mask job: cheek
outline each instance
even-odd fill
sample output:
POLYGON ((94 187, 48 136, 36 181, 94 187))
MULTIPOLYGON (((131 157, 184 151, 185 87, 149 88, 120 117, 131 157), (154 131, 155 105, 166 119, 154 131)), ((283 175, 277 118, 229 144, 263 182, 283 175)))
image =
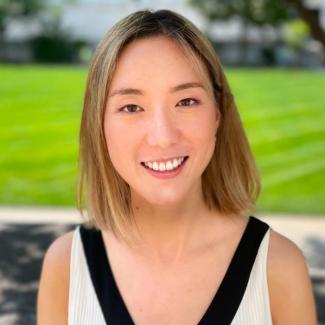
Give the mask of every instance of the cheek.
POLYGON ((107 147, 110 158, 115 168, 118 170, 123 166, 123 162, 129 160, 128 154, 130 154, 130 151, 128 147, 130 144, 130 138, 125 130, 115 123, 105 122, 104 129, 107 147))
POLYGON ((110 158, 113 165, 118 174, 123 178, 126 183, 131 184, 134 180, 134 176, 136 171, 137 161, 137 132, 133 130, 125 123, 121 123, 116 119, 109 122, 105 122, 104 129, 107 147, 110 158))
POLYGON ((204 146, 208 145, 215 140, 215 136, 217 129, 217 123, 216 116, 214 112, 209 112, 209 114, 205 114, 195 121, 193 122, 191 127, 190 132, 195 140, 199 143, 204 146))
POLYGON ((217 124, 216 115, 211 113, 206 115, 202 118, 200 122, 192 131, 193 137, 193 141, 195 141, 197 151, 200 153, 199 158, 201 162, 203 168, 205 168, 209 162, 212 157, 214 151, 216 140, 217 124))

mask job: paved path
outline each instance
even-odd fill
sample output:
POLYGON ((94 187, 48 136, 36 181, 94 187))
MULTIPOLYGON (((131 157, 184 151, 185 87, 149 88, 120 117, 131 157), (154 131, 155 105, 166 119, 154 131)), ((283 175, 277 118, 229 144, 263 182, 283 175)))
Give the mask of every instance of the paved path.
MULTIPOLYGON (((43 256, 47 248, 56 237, 74 228, 81 220, 77 211, 73 209, 55 208, 22 208, 0 207, 0 325, 20 324, 24 325, 35 324, 35 313, 36 295, 43 256)), ((294 241, 302 250, 306 258, 313 283, 314 292, 318 308, 319 324, 325 324, 325 217, 320 217, 280 215, 256 215, 255 216, 265 221, 274 229, 294 241)))

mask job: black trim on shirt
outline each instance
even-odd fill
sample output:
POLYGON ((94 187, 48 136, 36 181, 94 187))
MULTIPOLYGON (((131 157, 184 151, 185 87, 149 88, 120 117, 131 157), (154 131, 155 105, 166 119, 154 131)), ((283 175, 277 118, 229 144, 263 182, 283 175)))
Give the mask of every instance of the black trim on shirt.
MULTIPOLYGON (((269 227, 268 224, 251 215, 225 275, 212 301, 198 324, 201 325, 230 325, 238 309, 245 292, 253 265, 259 249, 262 240, 269 227)), ((102 235, 100 230, 93 228, 87 228, 80 224, 80 232, 86 259, 92 282, 105 319, 106 323, 110 325, 130 325, 134 323, 130 315, 119 291, 116 283, 108 260, 102 235)))

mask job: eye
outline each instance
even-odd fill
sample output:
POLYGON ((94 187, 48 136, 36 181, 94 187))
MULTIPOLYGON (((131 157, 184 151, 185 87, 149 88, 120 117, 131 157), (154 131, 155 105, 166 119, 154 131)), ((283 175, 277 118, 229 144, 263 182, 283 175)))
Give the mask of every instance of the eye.
POLYGON ((193 98, 185 98, 178 102, 178 104, 181 103, 181 104, 177 106, 192 106, 200 103, 199 102, 199 101, 193 98))
POLYGON ((133 104, 129 104, 127 105, 126 105, 119 109, 119 111, 125 112, 128 113, 136 113, 140 111, 136 109, 141 108, 138 106, 133 104))

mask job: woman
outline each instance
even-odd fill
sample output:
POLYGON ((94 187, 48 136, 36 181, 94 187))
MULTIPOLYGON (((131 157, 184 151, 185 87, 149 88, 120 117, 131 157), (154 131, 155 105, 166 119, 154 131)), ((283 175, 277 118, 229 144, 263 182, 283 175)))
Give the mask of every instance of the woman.
POLYGON ((86 90, 80 136, 80 151, 81 173, 79 207, 82 212, 82 186, 86 180, 88 222, 60 237, 49 247, 44 259, 38 297, 38 324, 251 324, 284 324, 307 325, 316 324, 315 307, 310 280, 303 254, 291 241, 269 228, 267 224, 251 215, 260 190, 259 175, 238 113, 220 63, 211 45, 198 29, 183 16, 167 10, 134 12, 116 24, 98 46, 91 63, 86 90))

